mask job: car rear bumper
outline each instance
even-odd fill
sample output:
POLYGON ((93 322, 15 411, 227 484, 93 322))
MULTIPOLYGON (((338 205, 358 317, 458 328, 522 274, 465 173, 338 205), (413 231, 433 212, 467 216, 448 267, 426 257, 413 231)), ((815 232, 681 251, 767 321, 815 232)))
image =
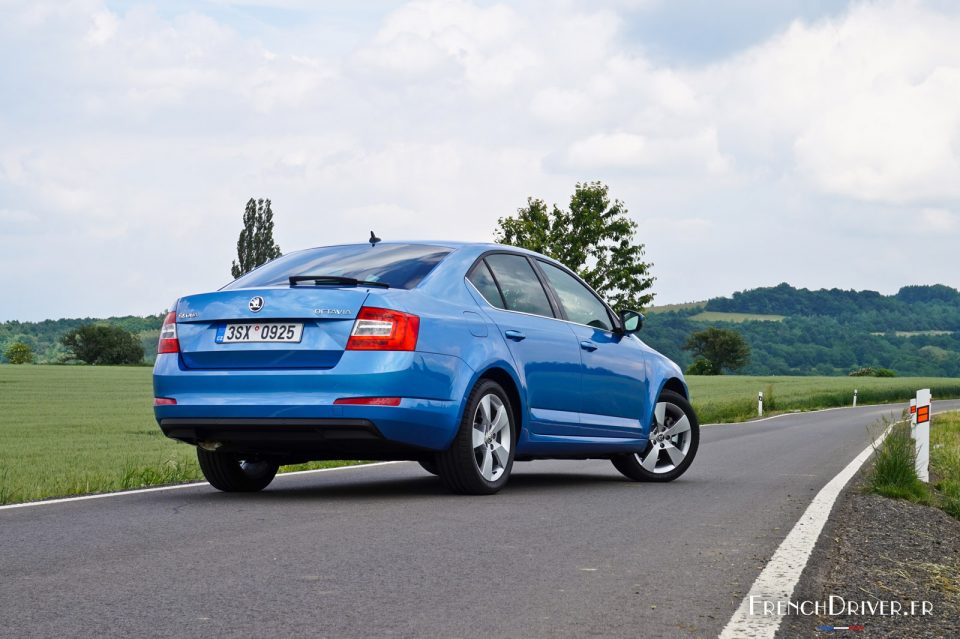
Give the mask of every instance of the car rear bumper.
POLYGON ((371 421, 363 419, 225 419, 168 418, 160 420, 160 428, 166 436, 191 444, 215 447, 219 450, 241 453, 252 453, 276 457, 284 463, 293 463, 312 460, 348 458, 405 459, 418 457, 426 451, 420 447, 387 440, 371 421))
POLYGON ((319 459, 325 450, 336 456, 399 457, 404 448, 409 451, 406 457, 416 457, 416 451, 441 450, 449 446, 459 426, 461 403, 474 372, 459 357, 415 352, 378 352, 348 351, 334 369, 202 370, 186 369, 177 354, 158 356, 154 371, 154 396, 174 399, 177 404, 155 406, 155 415, 166 435, 188 442, 212 441, 253 450, 273 447, 310 453, 312 459, 319 459), (399 397, 399 406, 334 404, 336 399, 355 397, 399 397))

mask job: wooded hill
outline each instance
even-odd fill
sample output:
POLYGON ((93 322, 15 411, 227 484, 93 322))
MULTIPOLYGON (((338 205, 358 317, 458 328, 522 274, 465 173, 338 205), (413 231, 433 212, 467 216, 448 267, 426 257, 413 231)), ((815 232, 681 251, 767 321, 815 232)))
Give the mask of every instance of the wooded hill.
MULTIPOLYGON (((650 310, 640 338, 687 368, 693 358, 681 348, 691 334, 710 325, 738 329, 752 347, 752 359, 744 373, 758 375, 842 375, 861 367, 891 368, 900 376, 960 376, 960 291, 943 285, 905 287, 893 296, 870 291, 796 289, 786 283, 773 287, 752 289, 704 302, 650 310)), ((100 322, 119 325, 141 338, 148 363, 154 360, 161 315, 141 317, 131 316, 97 320, 92 318, 0 323, 0 354, 10 342, 21 340, 32 347, 39 363, 58 362, 64 353, 59 337, 82 324, 100 322)))
POLYGON ((797 289, 785 283, 774 287, 760 288, 735 293, 731 296, 663 311, 651 308, 641 338, 686 368, 693 358, 681 348, 691 333, 710 325, 737 329, 751 345, 752 353, 751 363, 743 372, 756 375, 842 375, 861 367, 880 367, 893 369, 898 375, 960 376, 960 291, 943 285, 905 287, 892 296, 870 291, 797 289))

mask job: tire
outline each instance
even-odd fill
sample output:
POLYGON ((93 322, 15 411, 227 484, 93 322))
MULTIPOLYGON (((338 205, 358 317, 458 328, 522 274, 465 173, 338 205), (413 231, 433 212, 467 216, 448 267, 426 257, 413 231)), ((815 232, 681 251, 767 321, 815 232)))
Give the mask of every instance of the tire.
POLYGON ((418 462, 421 467, 429 473, 436 476, 439 475, 439 471, 437 463, 435 460, 419 460, 418 462))
POLYGON ((481 380, 473 390, 468 398, 459 429, 450 448, 437 455, 437 464, 440 477, 449 490, 457 494, 484 495, 497 493, 506 483, 512 469, 517 431, 514 415, 509 398, 500 385, 491 380, 481 380))
POLYGON ((270 484, 277 473, 279 466, 274 462, 263 460, 246 460, 241 456, 234 453, 212 452, 197 447, 198 461, 204 476, 213 487, 223 492, 256 492, 262 490, 270 484))
POLYGON ((650 433, 650 440, 642 453, 618 455, 612 459, 613 465, 626 477, 635 481, 658 482, 667 482, 675 480, 687 470, 695 457, 699 444, 699 422, 691 405, 684 397, 674 392, 665 390, 661 394, 657 404, 650 433))

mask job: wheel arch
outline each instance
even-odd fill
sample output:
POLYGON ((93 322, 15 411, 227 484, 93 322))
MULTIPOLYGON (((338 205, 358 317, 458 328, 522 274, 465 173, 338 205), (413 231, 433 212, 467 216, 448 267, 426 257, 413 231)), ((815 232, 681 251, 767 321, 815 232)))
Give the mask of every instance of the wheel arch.
POLYGON ((689 393, 686 384, 680 379, 676 377, 671 377, 665 380, 657 394, 657 398, 666 390, 674 392, 680 395, 685 399, 689 400, 689 393))
POLYGON ((505 368, 499 365, 493 365, 480 372, 468 390, 468 394, 479 383, 484 380, 494 381, 502 387, 508 396, 516 425, 515 441, 519 439, 520 433, 524 426, 523 416, 525 412, 523 399, 520 390, 520 386, 514 375, 505 368))
POLYGON ((685 399, 689 400, 689 392, 686 384, 679 376, 666 374, 658 386, 651 384, 649 388, 651 394, 648 400, 649 402, 642 423, 643 433, 644 437, 648 437, 653 421, 655 406, 663 392, 667 390, 678 393, 685 399))

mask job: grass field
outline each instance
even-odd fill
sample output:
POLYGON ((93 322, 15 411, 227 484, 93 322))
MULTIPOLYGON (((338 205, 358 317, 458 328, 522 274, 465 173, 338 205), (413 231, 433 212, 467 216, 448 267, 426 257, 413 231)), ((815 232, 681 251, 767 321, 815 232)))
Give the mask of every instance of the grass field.
MULTIPOLYGON (((163 437, 153 417, 151 367, 35 366, 0 365, 0 504, 34 500, 52 497, 119 490, 202 479, 193 448, 163 437)), ((341 465, 345 462, 320 462, 286 469, 293 470, 341 465)))
MULTIPOLYGON (((146 367, 0 366, 0 504, 201 479, 192 447, 163 438, 152 416, 151 369, 146 367)), ((691 394, 702 422, 736 421, 755 416, 757 391, 765 391, 767 411, 797 410, 850 404, 854 387, 860 390, 860 402, 905 401, 920 387, 931 387, 935 398, 960 397, 960 379, 787 377, 724 377, 690 377, 691 394)), ((333 466, 344 462, 322 462, 296 468, 333 466)))
POLYGON ((779 322, 786 318, 782 315, 762 314, 755 314, 728 312, 704 311, 690 317, 689 319, 693 321, 714 322, 723 322, 740 323, 748 321, 772 321, 779 322))
MULTIPOLYGON (((923 331, 896 331, 892 333, 897 337, 931 336, 937 336, 952 335, 955 331, 943 330, 925 330, 923 331)), ((884 336, 890 334, 886 332, 872 332, 869 334, 876 336, 884 336)))
POLYGON ((705 307, 707 301, 700 301, 698 302, 692 302, 671 304, 659 305, 650 307, 644 310, 644 314, 657 313, 676 311, 679 310, 686 310, 705 307))
POLYGON ((740 421, 757 416, 757 393, 763 391, 765 414, 787 411, 804 410, 852 405, 853 390, 858 390, 858 404, 908 402, 920 388, 931 388, 935 399, 960 398, 960 378, 906 378, 838 377, 806 376, 783 377, 771 376, 719 376, 715 377, 687 376, 692 400, 702 423, 740 421))

